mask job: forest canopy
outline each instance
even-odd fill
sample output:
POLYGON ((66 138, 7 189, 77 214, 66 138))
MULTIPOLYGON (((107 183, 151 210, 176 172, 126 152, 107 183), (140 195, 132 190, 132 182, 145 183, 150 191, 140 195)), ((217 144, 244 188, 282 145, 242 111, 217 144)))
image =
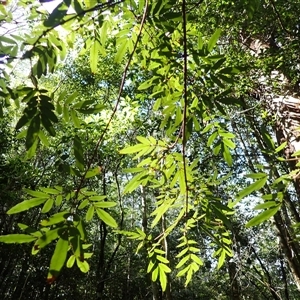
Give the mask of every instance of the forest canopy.
POLYGON ((2 299, 300 299, 300 247, 299 238, 300 216, 299 109, 300 33, 299 25, 300 5, 295 1, 269 0, 213 1, 143 0, 98 1, 94 0, 57 0, 53 1, 12 0, 0 2, 0 293, 2 299))

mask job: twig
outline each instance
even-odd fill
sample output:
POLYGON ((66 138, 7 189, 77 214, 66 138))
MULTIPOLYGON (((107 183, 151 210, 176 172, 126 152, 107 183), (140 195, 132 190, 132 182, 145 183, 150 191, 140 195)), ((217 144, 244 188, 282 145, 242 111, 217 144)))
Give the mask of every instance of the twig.
POLYGON ((290 38, 291 33, 288 29, 287 30, 283 23, 283 21, 277 9, 273 0, 269 0, 272 7, 276 15, 281 27, 289 36, 290 38))
POLYGON ((140 26, 139 32, 131 54, 130 55, 126 65, 124 69, 120 86, 117 98, 117 101, 110 117, 95 147, 94 152, 89 161, 86 170, 84 174, 81 178, 80 182, 76 191, 75 199, 77 199, 78 194, 85 180, 85 177, 93 162, 95 157, 96 157, 98 149, 102 143, 104 137, 116 113, 121 99, 121 95, 123 90, 129 66, 132 60, 141 36, 143 27, 146 20, 146 18, 148 7, 148 0, 146 0, 144 11, 140 26))
POLYGON ((184 90, 184 101, 182 131, 182 150, 183 162, 184 174, 185 188, 186 188, 185 192, 185 196, 186 216, 188 212, 188 184, 187 179, 186 160, 185 156, 186 150, 185 148, 186 144, 186 134, 187 112, 188 103, 187 90, 187 56, 187 37, 186 26, 187 28, 186 19, 186 2, 187 1, 183 0, 182 5, 183 27, 183 40, 184 62, 183 70, 184 90))

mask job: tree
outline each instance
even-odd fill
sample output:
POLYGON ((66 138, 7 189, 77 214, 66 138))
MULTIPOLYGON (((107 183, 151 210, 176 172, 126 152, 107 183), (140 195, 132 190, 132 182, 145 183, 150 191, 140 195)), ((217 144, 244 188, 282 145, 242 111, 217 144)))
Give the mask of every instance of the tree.
MULTIPOLYGON (((286 94, 297 93, 297 66, 293 63, 297 58, 298 22, 287 21, 297 14, 298 7, 283 2, 243 1, 236 3, 221 1, 189 3, 175 0, 134 2, 125 0, 94 3, 90 1, 64 0, 49 14, 37 2, 30 2, 24 9, 24 21, 29 27, 24 32, 0 35, 0 49, 3 67, 0 80, 1 114, 8 124, 15 127, 19 139, 14 153, 27 152, 19 163, 31 166, 28 179, 14 194, 20 201, 12 203, 5 201, 3 211, 12 216, 2 224, 11 223, 1 234, 0 241, 6 243, 34 243, 31 253, 36 254, 45 250, 45 257, 51 256, 47 283, 63 282, 68 273, 63 266, 72 267, 76 263, 80 270, 90 276, 85 281, 91 288, 89 292, 80 284, 77 293, 94 299, 117 298, 136 297, 130 286, 133 267, 138 268, 138 261, 132 254, 136 246, 142 260, 141 297, 145 297, 151 279, 153 299, 172 298, 171 285, 187 286, 211 255, 218 258, 217 267, 227 266, 226 279, 233 287, 221 295, 241 300, 245 278, 250 278, 255 288, 264 287, 265 294, 277 299, 289 296, 287 271, 281 256, 273 261, 281 262, 281 268, 268 270, 262 249, 252 244, 245 250, 234 240, 241 237, 236 228, 245 222, 248 228, 273 218, 280 240, 279 246, 288 264, 295 283, 300 291, 298 227, 299 220, 298 205, 299 187, 295 129, 287 131, 286 107, 291 109, 290 117, 297 128, 296 94, 287 99, 286 94), (236 205, 251 194, 261 199, 254 208, 262 212, 235 221, 242 210, 236 205), (114 270, 120 270, 124 265, 127 277, 114 275, 122 280, 122 289, 111 292, 107 283, 114 270), (256 263, 250 269, 233 248, 238 252, 246 251, 256 263), (285 295, 280 294, 277 281, 272 276, 285 278, 285 295), (18 229, 13 219, 15 214, 20 214, 18 229), (238 263, 242 265, 243 273, 239 274, 238 263), (15 122, 7 122, 13 114, 15 122)), ((22 7, 21 0, 0 9, 3 30, 19 22, 8 11, 14 5, 22 7)), ((63 297, 66 284, 62 290, 41 286, 40 292, 46 300, 51 295, 63 297)), ((20 298, 23 292, 19 282, 17 290, 4 293, 20 298)), ((26 271, 28 259, 22 256, 20 270, 26 271)), ((11 168, 10 160, 5 155, 3 170, 11 168)), ((27 276, 20 272, 20 281, 27 276)), ((76 277, 69 286, 75 286, 76 277)))

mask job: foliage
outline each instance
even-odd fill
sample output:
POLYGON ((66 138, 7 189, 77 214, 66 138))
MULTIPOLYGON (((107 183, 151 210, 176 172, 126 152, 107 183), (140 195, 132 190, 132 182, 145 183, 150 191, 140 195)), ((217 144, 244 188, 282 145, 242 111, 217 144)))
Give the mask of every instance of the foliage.
MULTIPOLYGON (((242 1, 238 3, 217 0, 210 3, 169 0, 157 1, 111 1, 63 0, 49 14, 41 3, 16 1, 0 8, 1 31, 0 42, 1 68, 0 87, 0 115, 12 130, 4 135, 5 153, 1 158, 7 170, 15 163, 23 170, 28 165, 28 179, 17 187, 16 201, 3 203, 5 213, 13 218, 15 214, 21 215, 7 233, 1 230, 0 242, 25 244, 33 242, 32 255, 45 251, 50 258, 47 282, 54 283, 65 271, 64 266, 71 269, 74 264, 84 273, 95 274, 101 277, 96 292, 99 299, 104 295, 103 287, 118 254, 125 245, 144 258, 143 272, 150 275, 154 291, 157 280, 166 298, 170 290, 171 277, 178 283, 184 276, 184 286, 188 285, 205 265, 205 261, 217 257, 216 267, 221 270, 235 259, 233 248, 235 242, 234 225, 241 202, 258 195, 260 200, 252 209, 261 211, 238 221, 249 227, 260 225, 274 216, 279 228, 282 213, 284 221, 292 214, 294 225, 299 222, 293 200, 287 200, 287 194, 297 192, 297 187, 292 185, 299 169, 288 169, 284 153, 289 141, 274 140, 273 136, 278 133, 278 120, 268 119, 267 101, 260 101, 252 108, 252 91, 258 87, 257 79, 277 69, 288 79, 289 90, 295 85, 298 70, 292 62, 296 53, 294 23, 285 24, 294 13, 292 4, 285 7, 281 1, 264 5, 258 1, 242 1), (252 56, 252 45, 256 38, 261 43, 268 42, 267 50, 252 56), (27 28, 24 32, 16 32, 15 23, 21 11, 27 28), (16 133, 15 150, 9 150, 9 138, 16 133), (13 29, 4 33, 6 23, 13 29), (201 250, 205 246, 212 258, 201 250), (271 6, 274 14, 265 13, 271 6), (92 264, 97 265, 97 271, 92 271, 92 264), (269 26, 275 19, 277 27, 269 26), (17 11, 11 12, 13 5, 17 7, 17 11), (287 39, 289 46, 281 46, 287 39), (105 255, 109 248, 110 258, 105 255), (23 157, 19 162, 15 156, 23 157), (268 29, 262 34, 265 25, 268 29)), ((266 85, 276 92, 283 90, 276 83, 266 85)))

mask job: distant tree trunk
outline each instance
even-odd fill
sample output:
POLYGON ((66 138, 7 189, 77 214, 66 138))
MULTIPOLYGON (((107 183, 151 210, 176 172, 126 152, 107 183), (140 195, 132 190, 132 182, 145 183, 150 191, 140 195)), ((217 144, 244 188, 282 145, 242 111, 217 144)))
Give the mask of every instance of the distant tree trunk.
MULTIPOLYGON (((107 228, 106 224, 102 221, 100 221, 99 229, 100 233, 100 241, 99 254, 97 270, 96 274, 97 286, 97 298, 98 300, 102 300, 103 298, 104 291, 105 287, 105 282, 108 272, 108 270, 106 270, 105 261, 105 249, 107 234, 107 228)), ((103 195, 106 195, 106 183, 105 174, 105 170, 103 167, 102 174, 102 183, 103 195)))
MULTIPOLYGON (((148 229, 148 222, 147 209, 148 211, 147 205, 147 201, 145 191, 143 186, 141 184, 140 188, 141 196, 142 214, 142 229, 147 235, 148 229)), ((161 300, 161 295, 159 287, 157 283, 152 281, 151 278, 151 273, 150 275, 151 284, 152 294, 152 299, 155 300, 161 300)))
POLYGON ((27 277, 26 274, 28 267, 28 261, 25 256, 25 258, 22 263, 21 270, 19 274, 17 282, 15 286, 15 289, 12 295, 12 299, 19 299, 21 295, 23 288, 26 277, 27 277))
MULTIPOLYGON (((298 129, 300 126, 300 111, 299 107, 300 103, 300 99, 290 96, 274 98, 271 106, 273 110, 272 113, 277 115, 279 119, 275 127, 276 138, 279 145, 286 141, 287 144, 283 152, 288 164, 290 172, 298 169, 297 164, 299 161, 297 157, 293 157, 292 154, 300 150, 300 133, 298 129)), ((300 222, 300 218, 298 208, 295 204, 295 200, 291 200, 290 196, 286 192, 285 200, 282 211, 275 216, 276 226, 279 232, 280 242, 281 247, 286 258, 298 289, 300 292, 300 247, 299 242, 295 241, 295 233, 292 224, 300 222)), ((295 195, 298 203, 300 200, 300 188, 299 173, 294 176, 294 186, 296 194, 295 195)))
POLYGON ((230 280, 230 284, 231 298, 233 300, 240 300, 240 292, 239 285, 237 280, 237 276, 236 263, 234 262, 229 262, 228 264, 228 268, 230 280))
POLYGON ((282 276, 282 278, 284 282, 284 292, 286 300, 289 300, 290 298, 289 296, 288 283, 285 267, 284 263, 284 259, 281 251, 280 253, 280 257, 279 255, 280 263, 281 270, 282 276))
MULTIPOLYGON (((274 300, 282 300, 279 293, 278 294, 277 289, 274 285, 272 281, 272 277, 264 263, 256 252, 254 247, 252 246, 250 247, 251 251, 254 255, 255 257, 258 261, 262 270, 263 270, 262 282, 266 285, 274 300), (267 281, 264 280, 265 276, 267 279, 267 281)), ((261 272, 259 272, 255 267, 255 272, 256 270, 258 274, 261 274, 261 272)))
MULTIPOLYGON (((166 291, 164 292, 165 298, 167 300, 172 300, 171 289, 171 278, 169 274, 167 274, 167 282, 166 291)), ((165 258, 169 260, 169 250, 167 237, 164 237, 163 241, 162 239, 162 246, 165 252, 165 258)), ((162 216, 161 225, 162 223, 162 232, 165 232, 166 228, 166 220, 165 216, 162 216)))
MULTIPOLYGON (((298 290, 300 291, 300 247, 299 242, 295 240, 295 234, 294 229, 291 225, 300 222, 298 207, 296 207, 295 203, 300 201, 300 189, 298 178, 295 178, 295 195, 292 196, 298 200, 292 199, 288 191, 285 192, 281 210, 274 216, 275 225, 277 230, 280 241, 280 246, 284 254, 289 266, 298 290)), ((296 164, 294 159, 291 160, 291 155, 295 150, 295 146, 297 146, 295 135, 297 134, 294 130, 298 121, 298 127, 300 127, 300 115, 296 118, 295 112, 288 118, 280 118, 286 108, 282 103, 279 105, 274 105, 271 97, 264 98, 264 94, 262 94, 255 97, 254 99, 264 104, 266 109, 270 112, 270 115, 276 115, 278 119, 276 124, 273 129, 279 145, 286 141, 287 145, 284 151, 285 158, 287 159, 287 172, 295 170, 296 164), (293 115, 293 127, 289 126, 285 120, 290 120, 293 115)), ((268 150, 269 146, 261 134, 261 126, 258 122, 254 113, 249 112, 245 115, 252 129, 258 145, 263 151, 268 150)), ((280 177, 280 170, 277 166, 278 162, 275 161, 273 157, 269 156, 266 152, 262 152, 266 161, 273 167, 274 180, 280 177)), ((249 109, 245 100, 241 99, 243 104, 243 109, 249 109)), ((271 193, 271 190, 267 188, 267 193, 271 193)), ((297 103, 294 99, 292 103, 297 103)), ((290 105, 288 109, 292 109, 290 105)), ((286 116, 288 112, 284 114, 286 116)))

